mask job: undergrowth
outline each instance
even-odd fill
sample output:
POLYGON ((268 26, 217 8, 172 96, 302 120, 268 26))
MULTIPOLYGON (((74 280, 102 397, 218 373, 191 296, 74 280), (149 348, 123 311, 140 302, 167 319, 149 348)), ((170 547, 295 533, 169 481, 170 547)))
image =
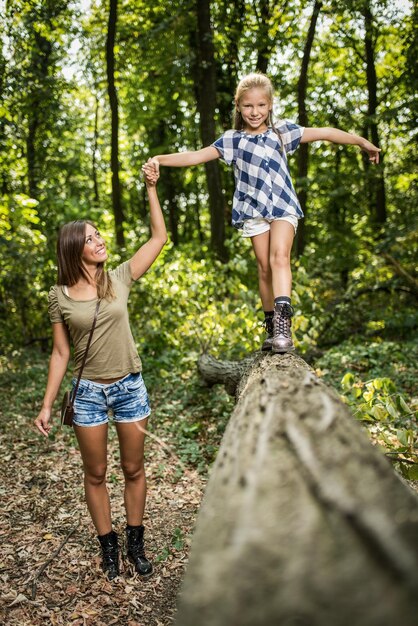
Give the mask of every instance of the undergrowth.
POLYGON ((417 428, 418 406, 418 382, 416 376, 416 364, 418 360, 418 341, 399 342, 379 341, 357 344, 351 341, 347 341, 330 350, 316 362, 316 373, 338 390, 343 401, 349 405, 355 418, 364 425, 370 437, 394 463, 403 476, 409 479, 418 480, 418 432, 417 428))
MULTIPOLYGON (((359 345, 348 341, 330 350, 315 363, 316 373, 337 390, 345 403, 349 405, 355 418, 365 426, 372 442, 380 446, 383 452, 394 462, 396 469, 409 479, 418 479, 417 413, 418 400, 415 364, 418 360, 418 343, 412 341, 399 344, 383 341, 359 345)), ((148 354, 144 359, 144 378, 151 398, 152 412, 148 428, 181 462, 178 467, 179 477, 184 466, 194 467, 205 476, 215 458, 234 403, 221 384, 209 388, 200 380, 196 365, 199 353, 191 351, 186 356, 172 349, 164 352, 162 356, 148 354)), ((32 424, 41 405, 47 377, 48 354, 33 348, 25 351, 16 351, 0 359, 0 400, 4 416, 23 415, 29 431, 20 433, 19 437, 33 437, 32 424)), ((55 423, 51 437, 57 432, 59 403, 57 399, 55 423)), ((62 388, 69 384, 70 378, 68 373, 62 388)), ((0 430, 7 430, 7 423, 2 423, 0 430)), ((114 429, 110 429, 110 437, 116 436, 114 429)))

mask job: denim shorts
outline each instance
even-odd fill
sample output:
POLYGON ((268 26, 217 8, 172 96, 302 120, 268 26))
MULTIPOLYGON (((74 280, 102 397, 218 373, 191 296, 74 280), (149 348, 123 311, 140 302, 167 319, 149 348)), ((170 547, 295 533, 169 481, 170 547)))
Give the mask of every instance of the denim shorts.
MULTIPOLYGON (((151 411, 146 388, 141 373, 131 373, 120 380, 109 384, 97 383, 89 380, 81 379, 74 404, 74 425, 89 427, 108 423, 109 414, 113 415, 113 420, 118 423, 134 422, 147 418, 151 411)), ((73 379, 72 383, 74 389, 77 379, 73 379)))

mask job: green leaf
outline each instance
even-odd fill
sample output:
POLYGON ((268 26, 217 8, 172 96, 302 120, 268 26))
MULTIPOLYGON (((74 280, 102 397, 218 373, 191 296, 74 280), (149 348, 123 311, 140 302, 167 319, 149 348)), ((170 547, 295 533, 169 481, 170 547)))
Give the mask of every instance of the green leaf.
POLYGON ((418 464, 415 464, 408 467, 407 476, 410 480, 418 480, 418 464))
POLYGON ((386 409, 390 416, 395 419, 399 418, 399 413, 393 405, 391 400, 388 400, 385 404, 386 409))
POLYGON ((347 372, 344 376, 341 381, 341 385, 344 390, 349 390, 352 386, 355 380, 354 376, 351 372, 347 372))
POLYGON ((397 432, 397 437, 400 442, 403 446, 408 446, 408 443, 410 431, 409 431, 405 429, 398 429, 397 432))

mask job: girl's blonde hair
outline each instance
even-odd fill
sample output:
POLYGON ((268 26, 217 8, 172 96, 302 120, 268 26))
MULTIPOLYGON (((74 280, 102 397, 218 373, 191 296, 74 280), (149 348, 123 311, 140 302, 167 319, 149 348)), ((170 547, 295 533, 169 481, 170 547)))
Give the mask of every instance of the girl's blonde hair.
MULTIPOLYGON (((95 224, 88 220, 77 220, 72 222, 65 224, 60 228, 57 243, 58 277, 57 284, 61 285, 74 286, 82 276, 86 281, 90 279, 84 267, 82 260, 82 254, 84 249, 86 226, 88 224, 96 228, 95 224)), ((95 277, 95 281, 97 288, 97 294, 99 299, 104 298, 110 301, 115 298, 112 282, 110 277, 104 269, 104 263, 98 263, 95 277)))
MULTIPOLYGON (((274 95, 273 86, 270 79, 264 74, 257 72, 254 73, 251 73, 243 77, 238 84, 235 95, 234 102, 235 104, 233 116, 233 126, 235 130, 242 130, 244 126, 243 118, 238 108, 239 102, 246 91, 255 88, 263 89, 266 93, 266 95, 270 102, 272 108, 274 95)), ((271 108, 267 122, 268 126, 273 124, 273 109, 271 108)))

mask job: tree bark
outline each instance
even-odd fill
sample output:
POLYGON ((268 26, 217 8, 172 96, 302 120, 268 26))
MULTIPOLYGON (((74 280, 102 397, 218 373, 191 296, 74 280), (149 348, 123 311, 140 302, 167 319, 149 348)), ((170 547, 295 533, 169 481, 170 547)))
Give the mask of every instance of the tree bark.
POLYGON ((256 70, 266 74, 271 54, 273 43, 269 35, 269 28, 273 6, 270 6, 270 0, 259 0, 259 2, 254 4, 254 9, 257 19, 259 31, 257 50, 257 55, 256 70))
POLYGON ((259 0, 253 4, 253 8, 258 26, 257 31, 257 43, 256 41, 257 53, 256 70, 267 74, 268 66, 272 52, 282 33, 277 29, 276 34, 273 38, 270 32, 272 25, 272 19, 275 11, 277 15, 284 15, 288 4, 288 0, 284 0, 278 8, 277 0, 259 0))
POLYGON ((124 214, 122 205, 121 190, 119 175, 119 146, 118 141, 119 129, 118 100, 114 77, 115 69, 115 61, 114 48, 116 35, 117 17, 117 0, 109 0, 109 6, 108 27, 106 45, 106 60, 109 102, 111 111, 111 161, 112 183, 112 202, 115 224, 116 239, 118 246, 122 247, 125 245, 123 225, 124 219, 124 214))
POLYGON ((99 132, 98 128, 99 114, 99 99, 96 94, 95 105, 94 132, 93 137, 92 160, 92 168, 93 190, 93 203, 96 208, 100 205, 100 199, 98 182, 97 171, 97 165, 96 156, 98 148, 99 132))
MULTIPOLYGON (((34 44, 30 58, 30 73, 35 86, 30 85, 28 108, 28 133, 26 139, 26 147, 28 187, 28 193, 31 198, 37 199, 39 195, 39 185, 41 178, 41 173, 42 165, 45 160, 45 154, 41 157, 37 148, 39 140, 39 130, 42 125, 41 112, 44 105, 45 94, 39 89, 38 84, 46 84, 50 70, 52 49, 52 45, 50 41, 38 32, 34 32, 34 44)), ((41 150, 42 155, 45 149, 41 150)))
MULTIPOLYGON (((197 105, 200 117, 200 135, 203 146, 211 145, 216 138, 215 127, 216 95, 216 67, 214 55, 214 48, 210 14, 210 0, 196 0, 197 26, 197 48, 196 79, 197 105)), ((225 246, 225 204, 222 189, 218 159, 205 163, 205 168, 208 187, 211 222, 211 247, 221 260, 227 260, 227 252, 225 246)))
MULTIPOLYGON (((2 48, 0 51, 0 103, 5 99, 5 79, 7 67, 7 63, 2 48)), ((5 154, 7 149, 6 132, 7 123, 6 118, 3 114, 0 118, 0 151, 5 154)), ((8 168, 0 167, 0 193, 4 195, 8 194, 9 188, 9 176, 8 168)))
MULTIPOLYGON (((159 186, 162 192, 161 195, 164 199, 163 207, 168 206, 169 224, 169 229, 173 245, 177 247, 180 241, 179 234, 179 220, 180 210, 177 197, 178 193, 177 190, 175 174, 172 168, 165 168, 164 177, 159 181, 159 186)), ((167 145, 167 126, 162 119, 153 132, 152 141, 155 145, 163 147, 167 145)))
MULTIPOLYGON (((367 126, 370 133, 370 139, 373 144, 380 147, 377 119, 377 80, 375 64, 375 49, 373 17, 370 6, 370 2, 367 0, 364 5, 363 11, 363 15, 365 23, 365 42, 366 64, 366 74, 368 90, 368 117, 367 126)), ((374 180, 373 208, 374 218, 377 224, 384 224, 387 219, 385 186, 383 164, 383 155, 380 153, 380 164, 374 168, 373 180, 374 180)), ((366 168, 370 167, 368 160, 365 158, 366 168)))
MULTIPOLYGON (((272 625, 341 626, 412 626, 416 624, 418 587, 418 498, 395 473, 387 460, 376 450, 335 393, 321 382, 303 360, 293 355, 259 354, 237 376, 237 403, 226 430, 213 468, 199 515, 180 601, 177 622, 178 626, 268 626, 272 625)), ((209 384, 215 383, 214 370, 218 370, 218 382, 231 377, 232 363, 217 363, 209 358, 209 384)), ((201 362, 200 369, 205 374, 206 364, 201 362)))
POLYGON ((392 255, 387 252, 381 252, 382 255, 386 260, 394 269, 397 275, 402 278, 405 282, 411 289, 412 293, 416 296, 418 296, 418 280, 405 269, 392 255))
MULTIPOLYGON (((314 39, 318 16, 322 6, 322 1, 316 0, 314 5, 304 49, 300 73, 298 83, 298 123, 304 127, 308 127, 308 117, 306 107, 306 98, 308 79, 308 70, 311 52, 314 39)), ((299 221, 296 242, 296 252, 298 257, 303 254, 306 243, 306 223, 307 199, 308 195, 307 188, 308 167, 309 159, 309 143, 301 143, 298 152, 298 172, 297 176, 298 184, 298 196, 302 210, 305 215, 305 219, 299 221)))

